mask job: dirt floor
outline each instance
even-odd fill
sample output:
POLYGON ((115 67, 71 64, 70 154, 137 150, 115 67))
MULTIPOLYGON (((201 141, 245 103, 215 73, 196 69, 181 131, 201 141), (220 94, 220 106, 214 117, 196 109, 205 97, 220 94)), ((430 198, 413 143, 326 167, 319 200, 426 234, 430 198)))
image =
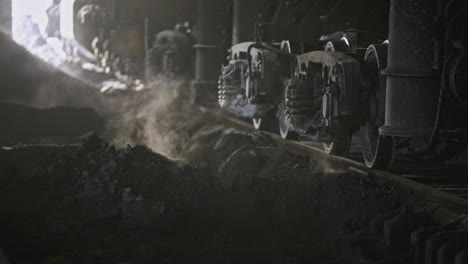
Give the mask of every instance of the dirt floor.
MULTIPOLYGON (((404 208, 409 195, 390 184, 375 183, 348 172, 320 172, 315 161, 288 153, 276 147, 272 139, 262 133, 245 134, 228 127, 208 113, 208 109, 193 106, 157 87, 134 97, 136 104, 129 104, 107 120, 103 129, 98 121, 94 123, 102 135, 77 136, 95 129, 91 126, 74 135, 79 144, 57 145, 64 138, 48 136, 47 145, 18 145, 0 150, 0 213, 0 244, 12 263, 302 263, 315 263, 332 260, 356 263, 364 257, 372 259, 374 242, 365 235, 369 219, 380 212, 404 208)), ((50 118, 55 117, 54 112, 67 113, 56 109, 38 113, 50 118)), ((87 113, 76 110, 74 120, 87 113)), ((92 114, 84 120, 100 120, 92 114)), ((173 87, 183 88, 185 84, 178 82, 173 87)), ((67 127, 67 123, 53 122, 67 127)), ((113 101, 121 95, 113 95, 113 101)))
MULTIPOLYGON (((57 101, 34 108, 6 100, 0 104, 0 191, 0 262, 2 258, 2 250, 11 263, 57 264, 80 263, 323 263, 372 263, 382 259, 386 254, 381 235, 374 235, 369 228, 370 218, 389 212, 404 212, 413 202, 414 196, 389 183, 365 177, 358 173, 319 169, 316 161, 289 153, 277 147, 269 136, 260 132, 245 133, 234 130, 210 114, 211 109, 189 104, 186 97, 188 84, 184 81, 161 78, 142 92, 119 92, 97 97, 92 91, 92 108, 83 104, 64 107, 57 101)), ((33 81, 23 82, 19 76, 13 83, 26 91, 33 81)))
POLYGON ((354 245, 351 238, 362 230, 371 216, 400 206, 401 193, 392 186, 377 186, 370 182, 363 183, 357 176, 335 173, 322 173, 314 169, 314 164, 276 148, 244 145, 222 162, 216 174, 208 167, 197 168, 168 159, 142 146, 117 149, 92 136, 80 146, 52 147, 29 147, 0 151, 1 160, 5 161, 1 167, 1 227, 2 246, 14 263, 188 263, 300 263, 359 253, 359 243, 354 245))

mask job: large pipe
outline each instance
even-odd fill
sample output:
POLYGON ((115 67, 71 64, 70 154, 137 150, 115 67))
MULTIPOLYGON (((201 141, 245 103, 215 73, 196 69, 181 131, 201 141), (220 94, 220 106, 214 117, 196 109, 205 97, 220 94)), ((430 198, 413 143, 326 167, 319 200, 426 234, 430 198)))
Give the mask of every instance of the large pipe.
POLYGON ((233 0, 233 18, 232 37, 232 45, 235 45, 241 42, 241 31, 242 31, 241 27, 242 23, 241 10, 241 1, 243 0, 233 0))
POLYGON ((232 0, 232 17, 233 15, 232 24, 232 45, 238 44, 242 42, 252 41, 254 39, 255 23, 258 22, 259 15, 263 10, 266 4, 267 0, 259 0, 255 1, 247 0, 232 0))
POLYGON ((197 44, 193 45, 196 51, 195 66, 195 77, 192 83, 192 100, 207 102, 217 102, 217 80, 220 73, 221 66, 220 53, 221 34, 220 23, 221 19, 220 12, 224 5, 223 1, 217 0, 198 0, 197 15, 197 44))
POLYGON ((435 47, 434 36, 435 22, 433 18, 436 14, 437 1, 433 0, 392 0, 390 10, 389 46, 388 55, 388 68, 381 72, 387 76, 386 110, 385 125, 380 130, 381 135, 396 137, 425 137, 430 135, 434 128, 440 89, 440 74, 432 70, 432 65, 435 47))
POLYGON ((0 0, 0 25, 1 29, 5 31, 6 33, 11 34, 12 30, 12 0, 0 0))

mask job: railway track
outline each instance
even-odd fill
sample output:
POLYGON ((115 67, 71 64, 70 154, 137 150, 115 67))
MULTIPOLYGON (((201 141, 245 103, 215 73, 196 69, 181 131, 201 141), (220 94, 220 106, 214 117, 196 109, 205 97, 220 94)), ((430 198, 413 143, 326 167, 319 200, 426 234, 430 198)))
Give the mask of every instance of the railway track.
MULTIPOLYGON (((468 183, 467 178, 468 172, 466 168, 461 169, 448 166, 444 166, 427 163, 411 163, 403 161, 397 162, 397 166, 389 172, 369 168, 359 160, 360 156, 351 153, 349 157, 343 157, 330 155, 326 153, 316 145, 310 142, 285 140, 276 134, 263 131, 267 134, 281 147, 296 154, 307 155, 313 159, 320 160, 323 166, 337 170, 351 170, 365 175, 378 177, 393 182, 427 200, 443 204, 452 209, 468 215, 468 195, 468 183), (417 171, 424 172, 418 175, 417 171)), ((216 113, 217 117, 243 131, 252 132, 257 131, 250 123, 224 113, 216 113)))
MULTIPOLYGON (((285 140, 273 133, 265 132, 276 142, 278 146, 295 154, 306 155, 318 161, 318 165, 324 169, 347 172, 376 181, 390 182, 413 194, 415 199, 424 205, 403 211, 388 212, 373 216, 369 221, 369 228, 365 231, 369 236, 380 235, 388 256, 383 260, 370 263, 434 263, 438 264, 447 263, 468 263, 468 185, 465 175, 466 169, 439 166, 433 164, 429 167, 427 163, 411 163, 407 161, 398 162, 396 168, 391 172, 369 169, 364 163, 360 162, 358 156, 353 154, 348 157, 341 157, 328 155, 321 149, 311 143, 285 140), (418 174, 418 169, 423 173, 418 174)), ((224 113, 216 113, 217 117, 228 125, 245 132, 251 132, 256 131, 251 124, 224 113)))

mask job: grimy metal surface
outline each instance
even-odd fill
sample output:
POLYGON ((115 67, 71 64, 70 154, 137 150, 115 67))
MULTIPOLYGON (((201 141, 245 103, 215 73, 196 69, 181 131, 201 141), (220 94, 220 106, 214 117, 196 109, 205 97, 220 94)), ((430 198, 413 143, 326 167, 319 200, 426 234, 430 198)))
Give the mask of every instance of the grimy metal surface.
POLYGON ((199 0, 197 3, 197 42, 193 47, 195 50, 195 75, 191 83, 192 97, 192 101, 202 104, 204 103, 217 101, 217 80, 220 73, 220 48, 222 36, 219 26, 222 20, 221 11, 224 6, 224 2, 217 0, 199 0))
MULTIPOLYGON (((379 170, 369 169, 365 164, 343 157, 329 155, 319 148, 296 141, 284 140, 278 135, 268 132, 264 132, 272 137, 273 140, 281 147, 293 153, 297 154, 310 156, 313 159, 326 161, 329 166, 338 169, 357 172, 367 177, 377 177, 394 183, 402 188, 411 192, 416 196, 427 201, 443 205, 459 213, 468 214, 468 200, 449 193, 444 192, 423 184, 393 173, 379 170)), ((221 120, 241 130, 249 132, 255 131, 252 125, 235 117, 231 117, 221 112, 217 112, 213 114, 221 120)))
POLYGON ((435 46, 433 39, 433 31, 436 26, 433 16, 436 12, 436 1, 419 0, 408 1, 391 0, 390 23, 388 55, 388 68, 381 73, 387 76, 385 125, 381 130, 381 135, 396 137, 422 137, 430 135, 434 127, 440 89, 440 77, 438 73, 432 70, 435 46))

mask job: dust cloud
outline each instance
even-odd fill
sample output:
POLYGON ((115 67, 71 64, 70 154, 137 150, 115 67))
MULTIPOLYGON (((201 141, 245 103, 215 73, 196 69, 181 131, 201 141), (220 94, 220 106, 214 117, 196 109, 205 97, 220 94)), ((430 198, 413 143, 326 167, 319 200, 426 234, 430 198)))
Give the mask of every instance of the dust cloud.
POLYGON ((190 104, 188 99, 189 89, 188 81, 184 78, 161 76, 157 76, 152 83, 148 84, 145 89, 132 95, 127 95, 125 101, 121 101, 113 104, 113 108, 118 110, 118 114, 113 117, 108 123, 107 133, 105 137, 110 139, 112 143, 119 147, 124 147, 128 144, 133 145, 145 145, 154 151, 174 160, 185 160, 184 153, 184 146, 191 137, 190 127, 194 124, 196 119, 202 118, 198 108, 190 104))
MULTIPOLYGON (((111 92, 101 93, 98 87, 90 85, 87 77, 94 78, 84 73, 79 79, 72 77, 60 68, 55 68, 35 57, 24 48, 15 43, 9 36, 0 32, 0 46, 5 47, 0 54, 0 65, 4 72, 0 77, 0 102, 20 104, 39 109, 47 109, 59 107, 67 107, 85 109, 91 109, 106 121, 106 127, 102 133, 104 137, 117 146, 124 147, 128 144, 133 145, 146 145, 154 151, 164 155, 171 159, 184 160, 184 150, 186 143, 190 140, 193 127, 203 123, 203 115, 198 107, 189 104, 189 85, 187 76, 154 76, 151 83, 146 85, 145 89, 138 91, 130 89, 111 92)), ((75 120, 75 122, 85 124, 88 120, 75 120)), ((56 119, 57 124, 64 121, 56 119)))

